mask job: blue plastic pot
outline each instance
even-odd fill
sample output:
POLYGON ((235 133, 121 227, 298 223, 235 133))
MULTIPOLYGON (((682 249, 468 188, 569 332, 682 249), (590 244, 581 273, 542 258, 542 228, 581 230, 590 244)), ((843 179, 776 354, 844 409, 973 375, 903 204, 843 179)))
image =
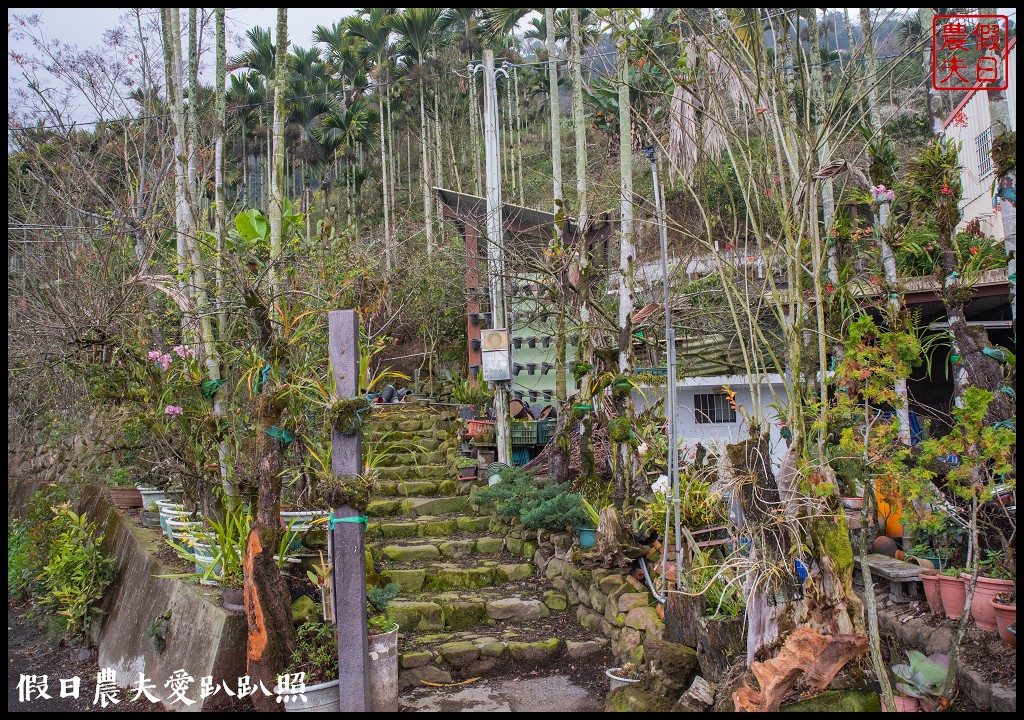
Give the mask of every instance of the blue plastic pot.
POLYGON ((576 528, 579 545, 584 548, 592 547, 596 541, 596 528, 586 528, 578 527, 576 528))

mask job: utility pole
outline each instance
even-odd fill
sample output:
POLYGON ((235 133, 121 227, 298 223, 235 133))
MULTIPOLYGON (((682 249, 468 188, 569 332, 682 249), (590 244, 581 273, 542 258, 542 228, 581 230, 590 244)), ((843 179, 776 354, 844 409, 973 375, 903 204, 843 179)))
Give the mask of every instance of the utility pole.
MULTIPOLYGON (((485 189, 487 214, 486 218, 487 270, 493 328, 500 329, 505 327, 506 317, 504 282, 504 263, 503 242, 500 150, 498 122, 497 94, 493 50, 485 49, 483 54, 484 90, 485 189)), ((508 408, 508 396, 509 380, 497 380, 493 382, 496 423, 495 427, 498 462, 511 464, 508 408)))

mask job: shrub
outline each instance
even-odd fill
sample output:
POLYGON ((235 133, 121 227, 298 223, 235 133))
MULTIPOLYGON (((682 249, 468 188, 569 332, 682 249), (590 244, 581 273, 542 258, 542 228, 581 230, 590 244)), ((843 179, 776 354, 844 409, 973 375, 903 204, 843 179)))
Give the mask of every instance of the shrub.
POLYGON ((494 506, 499 515, 518 520, 528 529, 564 530, 568 527, 588 526, 589 519, 582 503, 582 496, 568 491, 569 483, 555 485, 546 483, 518 468, 510 468, 501 472, 501 482, 475 495, 478 502, 485 506, 494 506))
POLYGON ((104 554, 99 545, 95 524, 87 521, 86 517, 75 513, 66 504, 57 508, 51 528, 57 532, 49 560, 43 569, 40 580, 44 593, 38 603, 66 619, 68 640, 77 643, 87 643, 92 623, 100 612, 97 606, 109 584, 113 581, 115 559, 104 554))

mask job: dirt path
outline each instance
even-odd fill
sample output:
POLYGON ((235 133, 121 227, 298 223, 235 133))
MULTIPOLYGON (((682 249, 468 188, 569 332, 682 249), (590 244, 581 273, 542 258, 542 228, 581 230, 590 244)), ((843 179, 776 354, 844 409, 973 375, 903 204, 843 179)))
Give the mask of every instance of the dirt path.
POLYGON ((105 709, 96 693, 97 668, 95 654, 91 659, 77 662, 70 660, 69 650, 48 638, 42 627, 27 616, 32 607, 28 602, 8 601, 8 712, 56 712, 117 711, 133 712, 160 711, 160 707, 143 699, 132 702, 133 692, 124 690, 116 691, 117 703, 108 703, 105 709), (46 680, 45 694, 50 698, 41 697, 37 689, 33 689, 25 696, 26 685, 25 676, 35 676, 36 688, 42 689, 41 681, 44 675, 46 680), (76 676, 80 681, 77 698, 72 696, 71 687, 76 676), (62 679, 68 680, 66 697, 62 697, 62 679))

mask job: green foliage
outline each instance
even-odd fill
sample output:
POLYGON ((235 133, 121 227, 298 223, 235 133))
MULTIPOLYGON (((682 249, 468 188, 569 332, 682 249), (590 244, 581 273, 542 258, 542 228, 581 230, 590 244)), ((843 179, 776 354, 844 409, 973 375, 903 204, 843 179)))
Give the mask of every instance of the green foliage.
POLYGON ((483 382, 463 378, 457 374, 452 375, 452 387, 451 391, 452 397, 456 402, 466 405, 472 405, 477 408, 481 408, 491 401, 492 395, 483 382))
POLYGON ((169 623, 172 616, 172 610, 167 611, 155 617, 144 633, 144 637, 150 638, 154 650, 158 655, 163 653, 166 648, 166 637, 169 627, 169 623))
POLYGON ((333 627, 321 621, 307 621, 298 628, 296 634, 296 644, 287 673, 306 672, 306 686, 332 681, 338 679, 338 651, 336 635, 333 627))
POLYGON ((30 544, 28 532, 28 525, 25 521, 14 520, 8 523, 8 583, 9 593, 15 597, 23 594, 29 579, 29 548, 30 544))
POLYGON ((526 529, 543 529, 558 531, 579 526, 587 527, 590 519, 582 503, 582 496, 568 491, 569 483, 554 485, 530 475, 518 467, 502 471, 499 483, 475 495, 478 502, 487 507, 494 506, 500 516, 519 520, 526 529))
POLYGON ((378 612, 384 612, 390 603, 399 593, 401 589, 400 585, 396 583, 389 583, 382 587, 373 587, 367 590, 367 602, 378 612))
POLYGON ((609 438, 612 442, 621 443, 628 442, 632 436, 631 424, 629 418, 623 417, 615 417, 607 425, 609 438))
POLYGON ((135 481, 132 477, 130 469, 125 467, 117 467, 112 470, 110 474, 110 485, 115 488, 130 488, 135 487, 135 481))
POLYGON ((990 154, 995 167, 995 174, 996 178, 1003 178, 1015 169, 1016 134, 1015 131, 1008 131, 1000 134, 993 140, 990 154))
POLYGON ((892 670, 897 680, 896 687, 903 696, 925 699, 938 698, 949 667, 950 657, 944 654, 934 654, 927 656, 915 650, 910 650, 908 654, 908 664, 899 664, 892 666, 892 670))
POLYGON ((50 530, 56 537, 49 560, 42 571, 40 580, 43 593, 39 600, 40 606, 66 619, 68 640, 75 643, 87 643, 93 621, 100 612, 97 606, 109 584, 113 581, 115 573, 115 558, 106 556, 100 547, 95 524, 88 521, 85 516, 74 513, 68 504, 55 508, 55 515, 50 530))

